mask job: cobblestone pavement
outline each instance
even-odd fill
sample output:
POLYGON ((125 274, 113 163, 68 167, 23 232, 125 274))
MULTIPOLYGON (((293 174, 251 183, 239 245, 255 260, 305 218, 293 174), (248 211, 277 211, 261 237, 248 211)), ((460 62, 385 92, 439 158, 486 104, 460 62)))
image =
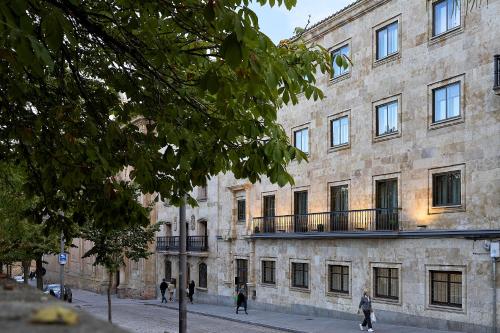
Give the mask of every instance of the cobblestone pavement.
MULTIPOLYGON (((284 332, 303 333, 349 333, 360 332, 358 322, 329 318, 296 315, 249 309, 246 316, 243 311, 237 315, 232 307, 196 303, 188 305, 188 333, 222 332, 249 333, 267 332, 272 333, 284 332)), ((178 303, 161 304, 160 300, 143 300, 121 299, 113 298, 113 323, 133 332, 170 333, 178 332, 178 303)), ((73 305, 102 319, 107 319, 107 307, 106 296, 80 290, 73 290, 73 305)), ((381 324, 375 325, 376 332, 393 333, 443 333, 443 331, 393 325, 381 324)))

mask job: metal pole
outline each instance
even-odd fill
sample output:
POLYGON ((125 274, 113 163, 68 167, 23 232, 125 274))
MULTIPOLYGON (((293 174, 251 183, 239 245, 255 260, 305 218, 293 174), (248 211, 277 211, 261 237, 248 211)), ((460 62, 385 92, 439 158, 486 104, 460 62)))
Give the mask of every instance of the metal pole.
MULTIPOLYGON (((62 264, 60 264, 60 299, 63 300, 64 298, 64 265, 62 264)), ((63 231, 61 231, 60 242, 60 254, 64 253, 64 235, 63 231)))
POLYGON ((180 226, 179 233, 179 243, 180 247, 179 252, 179 278, 178 288, 179 310, 179 333, 187 333, 187 320, 186 297, 186 265, 187 261, 186 246, 186 216, 186 209, 185 204, 186 200, 186 196, 184 196, 183 201, 179 209, 179 222, 180 226))
POLYGON ((492 259, 492 271, 493 277, 492 281, 493 285, 493 333, 497 333, 497 299, 496 278, 496 259, 494 256, 492 259))

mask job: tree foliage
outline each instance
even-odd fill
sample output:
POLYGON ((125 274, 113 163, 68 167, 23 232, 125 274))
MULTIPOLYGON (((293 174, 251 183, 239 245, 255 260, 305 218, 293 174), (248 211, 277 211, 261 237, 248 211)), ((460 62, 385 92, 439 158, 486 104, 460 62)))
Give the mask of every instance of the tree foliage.
MULTIPOLYGON (((277 111, 288 103, 297 104, 299 93, 315 100, 324 96, 315 84, 317 73, 331 71, 330 54, 322 47, 284 40, 277 46, 260 31, 256 14, 248 7, 250 0, 114 0, 7 0, 0 2, 0 145, 0 158, 24 162, 27 168, 26 191, 41 198, 39 203, 53 228, 66 228, 73 223, 84 223, 87 212, 110 230, 117 225, 116 214, 140 215, 144 213, 141 206, 133 200, 126 182, 119 182, 113 177, 127 166, 132 166, 131 178, 142 193, 156 193, 176 204, 196 186, 204 186, 208 178, 221 172, 232 172, 235 177, 258 181, 263 175, 282 186, 294 181, 285 168, 290 161, 306 159, 305 155, 290 144, 287 134, 277 122, 277 111), (59 211, 69 212, 61 218, 59 211)), ((297 0, 257 0, 259 4, 284 5, 290 10, 297 0)), ((196 204, 193 198, 189 198, 189 204, 196 204)))

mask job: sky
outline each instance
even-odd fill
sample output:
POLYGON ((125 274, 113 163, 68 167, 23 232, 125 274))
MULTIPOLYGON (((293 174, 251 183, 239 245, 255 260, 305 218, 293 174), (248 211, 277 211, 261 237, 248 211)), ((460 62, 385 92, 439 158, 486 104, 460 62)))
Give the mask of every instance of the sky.
POLYGON ((289 12, 284 5, 279 7, 275 5, 272 9, 268 4, 262 7, 256 3, 250 7, 256 12, 259 19, 259 23, 261 30, 265 33, 276 43, 282 40, 293 36, 295 27, 305 27, 308 21, 308 16, 311 15, 309 26, 329 16, 353 2, 355 0, 297 0, 297 5, 289 12))

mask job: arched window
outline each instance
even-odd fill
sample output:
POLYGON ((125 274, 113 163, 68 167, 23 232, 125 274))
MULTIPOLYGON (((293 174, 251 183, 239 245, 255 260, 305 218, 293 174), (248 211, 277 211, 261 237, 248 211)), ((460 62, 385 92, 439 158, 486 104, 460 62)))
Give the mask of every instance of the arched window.
POLYGON ((172 272, 171 261, 167 260, 165 262, 165 279, 169 282, 171 281, 172 277, 172 272))
POLYGON ((207 288, 207 265, 204 263, 200 263, 199 266, 199 279, 198 283, 200 288, 207 288))

